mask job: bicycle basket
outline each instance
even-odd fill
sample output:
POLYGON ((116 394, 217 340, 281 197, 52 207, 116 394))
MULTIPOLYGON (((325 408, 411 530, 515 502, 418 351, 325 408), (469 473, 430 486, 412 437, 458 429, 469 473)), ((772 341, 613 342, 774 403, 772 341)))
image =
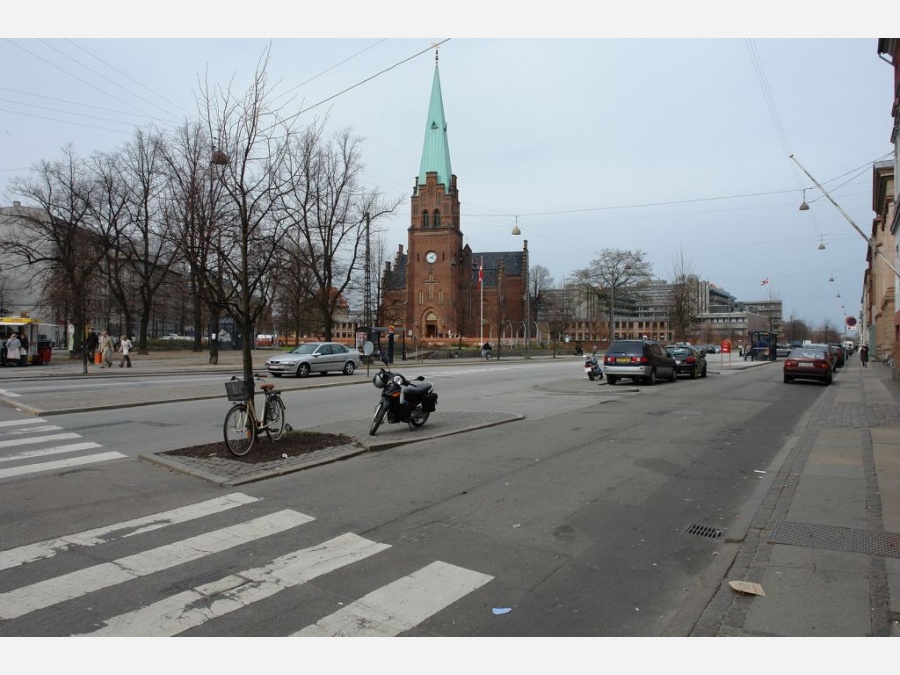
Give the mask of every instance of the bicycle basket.
POLYGON ((227 395, 229 401, 246 401, 251 398, 253 383, 242 380, 229 380, 225 384, 227 395))

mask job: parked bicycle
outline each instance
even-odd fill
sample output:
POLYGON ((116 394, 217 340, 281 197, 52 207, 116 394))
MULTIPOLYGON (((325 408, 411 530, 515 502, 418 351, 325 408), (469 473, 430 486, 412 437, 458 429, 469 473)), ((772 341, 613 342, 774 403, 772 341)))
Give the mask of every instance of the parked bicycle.
POLYGON ((888 354, 883 360, 882 362, 884 365, 889 367, 893 369, 894 365, 894 358, 893 354, 888 354))
POLYGON ((262 384, 260 388, 265 397, 262 419, 257 412, 253 397, 255 380, 261 380, 266 376, 255 372, 251 378, 243 379, 233 376, 230 381, 225 383, 228 400, 236 402, 227 413, 224 424, 224 439, 229 451, 236 456, 244 456, 250 451, 259 433, 265 432, 272 442, 282 439, 286 427, 285 408, 280 391, 276 390, 274 384, 262 384))

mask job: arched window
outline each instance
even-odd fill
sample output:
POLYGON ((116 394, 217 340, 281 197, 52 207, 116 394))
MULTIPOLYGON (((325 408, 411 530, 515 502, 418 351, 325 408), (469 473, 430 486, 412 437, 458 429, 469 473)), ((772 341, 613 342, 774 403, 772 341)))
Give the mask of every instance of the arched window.
POLYGON ((426 230, 429 226, 429 216, 427 211, 423 211, 422 214, 422 228, 426 230))
POLYGON ((439 228, 440 226, 440 214, 438 210, 435 210, 433 216, 433 227, 435 228, 439 228))

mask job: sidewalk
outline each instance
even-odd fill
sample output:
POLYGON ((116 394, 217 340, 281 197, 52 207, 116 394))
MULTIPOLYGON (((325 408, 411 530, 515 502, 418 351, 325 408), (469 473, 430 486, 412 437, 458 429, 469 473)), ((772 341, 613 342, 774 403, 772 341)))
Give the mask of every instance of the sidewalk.
POLYGON ((863 369, 857 358, 852 357, 820 401, 809 411, 759 487, 754 503, 726 534, 726 544, 717 561, 720 583, 710 580, 713 592, 691 636, 900 636, 900 389, 890 381, 890 370, 876 362, 863 369), (756 582, 765 595, 739 592, 730 587, 730 581, 756 582))

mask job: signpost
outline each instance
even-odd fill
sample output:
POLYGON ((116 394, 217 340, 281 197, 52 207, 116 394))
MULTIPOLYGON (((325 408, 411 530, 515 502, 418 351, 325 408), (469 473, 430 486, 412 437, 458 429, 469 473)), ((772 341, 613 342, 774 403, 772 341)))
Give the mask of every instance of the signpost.
POLYGON ((731 358, 732 344, 729 339, 723 339, 720 346, 722 354, 728 354, 728 364, 731 365, 731 358))

